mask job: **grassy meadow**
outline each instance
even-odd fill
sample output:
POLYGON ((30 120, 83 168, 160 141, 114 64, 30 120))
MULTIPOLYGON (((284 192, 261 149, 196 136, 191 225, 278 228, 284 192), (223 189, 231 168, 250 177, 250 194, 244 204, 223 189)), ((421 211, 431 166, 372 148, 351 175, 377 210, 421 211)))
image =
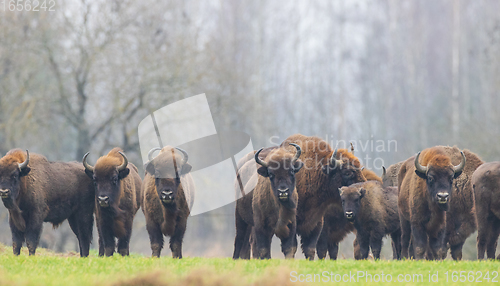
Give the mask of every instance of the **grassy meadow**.
POLYGON ((71 252, 62 254, 49 251, 41 248, 37 250, 37 256, 29 257, 25 248, 20 256, 16 257, 12 254, 11 247, 0 245, 0 285, 153 285, 294 285, 302 281, 318 285, 332 284, 340 281, 355 285, 378 284, 385 284, 390 280, 391 284, 418 285, 452 285, 456 284, 467 285, 472 283, 483 284, 499 284, 500 263, 495 261, 466 261, 456 262, 449 260, 436 262, 428 261, 393 261, 387 260, 375 261, 371 260, 361 261, 348 260, 328 261, 316 261, 275 259, 263 261, 255 260, 245 261, 241 260, 235 261, 230 258, 192 258, 188 257, 178 260, 167 257, 156 259, 139 255, 124 257, 118 255, 108 258, 98 258, 96 252, 92 252, 89 258, 80 258, 78 254, 71 252))

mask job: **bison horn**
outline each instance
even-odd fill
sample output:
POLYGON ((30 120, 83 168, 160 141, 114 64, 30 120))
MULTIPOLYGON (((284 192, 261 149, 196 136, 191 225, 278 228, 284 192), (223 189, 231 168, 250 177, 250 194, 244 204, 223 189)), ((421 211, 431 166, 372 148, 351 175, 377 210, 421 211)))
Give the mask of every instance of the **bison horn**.
POLYGON ((153 154, 156 150, 157 151, 162 149, 158 147, 156 147, 152 149, 148 152, 148 160, 151 161, 154 159, 153 154))
POLYGON ((385 177, 386 175, 386 170, 385 166, 382 166, 383 172, 382 177, 385 177))
POLYGON ((461 150, 462 159, 460 164, 456 166, 453 167, 454 172, 455 174, 458 173, 462 172, 463 168, 464 169, 466 161, 466 158, 463 152, 461 150))
POLYGON ((354 156, 354 147, 351 141, 350 144, 351 148, 351 152, 354 156))
POLYGON ((295 147, 296 149, 296 153, 292 160, 292 164, 294 164, 299 158, 301 154, 301 147, 298 145, 294 143, 289 143, 289 145, 291 145, 295 147))
POLYGON ((188 160, 188 153, 184 150, 178 147, 175 148, 183 154, 183 164, 185 164, 188 160))
POLYGON ((419 152, 416 157, 415 160, 415 165, 416 171, 417 171, 422 174, 426 174, 428 169, 427 166, 422 166, 419 162, 419 160, 420 152, 419 152))
POLYGON ((262 165, 262 166, 267 168, 268 167, 268 163, 265 162, 260 159, 259 156, 260 152, 265 148, 262 148, 260 149, 255 153, 254 158, 255 156, 255 160, 258 164, 262 165))
POLYGON ((117 169, 118 172, 122 171, 126 168, 128 164, 128 160, 126 156, 123 152, 119 151, 118 153, 122 156, 124 160, 122 164, 123 165, 120 165, 117 169))
POLYGON ((29 159, 29 152, 30 151, 26 150, 26 155, 27 153, 25 161, 22 163, 18 164, 19 169, 21 170, 25 169, 28 165, 30 157, 29 159))
POLYGON ((330 159, 330 162, 329 162, 332 167, 333 165, 333 168, 336 168, 337 166, 341 166, 342 162, 341 160, 336 159, 338 150, 336 149, 338 148, 336 148, 333 153, 330 159))
POLYGON ((87 162, 87 158, 89 154, 89 152, 87 152, 84 156, 82 162, 86 170, 93 173, 94 171, 94 167, 88 164, 87 162))

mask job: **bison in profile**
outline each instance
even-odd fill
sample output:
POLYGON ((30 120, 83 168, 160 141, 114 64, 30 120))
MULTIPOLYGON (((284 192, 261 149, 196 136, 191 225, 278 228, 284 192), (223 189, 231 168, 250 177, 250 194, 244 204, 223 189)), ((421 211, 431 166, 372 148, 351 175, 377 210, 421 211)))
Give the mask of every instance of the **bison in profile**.
POLYGON ((255 155, 255 160, 260 166, 257 170, 259 177, 257 185, 253 192, 253 198, 252 207, 254 219, 255 237, 255 252, 260 259, 271 258, 270 252, 272 236, 276 235, 281 241, 282 250, 286 258, 293 258, 296 251, 296 210, 298 202, 298 195, 295 186, 295 178, 296 174, 303 167, 303 163, 299 159, 301 152, 301 148, 293 143, 289 143, 296 148, 296 153, 292 154, 283 148, 274 149, 264 160, 260 160, 259 153, 264 149, 260 149, 255 155))
POLYGON ((446 231, 446 219, 445 212, 450 208, 450 200, 453 196, 452 187, 454 181, 462 172, 466 163, 466 156, 461 152, 461 162, 456 166, 452 164, 450 156, 446 152, 443 147, 433 147, 424 150, 415 157, 407 160, 402 165, 398 176, 399 188, 398 206, 402 233, 402 256, 406 258, 409 254, 410 237, 412 240, 415 259, 422 259, 427 249, 429 258, 442 258, 446 231))
POLYGON ((85 154, 82 161, 86 174, 93 180, 95 185, 96 221, 99 237, 99 255, 112 256, 117 246, 117 251, 123 256, 129 255, 129 246, 132 229, 133 219, 141 203, 141 180, 136 166, 128 162, 127 158, 120 148, 114 148, 106 155, 99 158, 93 167, 86 161, 89 153, 85 154), (118 244, 115 243, 115 237, 118 238, 118 244))
POLYGON ((50 222, 56 227, 67 219, 72 230, 78 238, 80 249, 80 255, 84 257, 88 256, 92 237, 94 202, 94 188, 91 180, 87 177, 81 164, 74 162, 67 163, 59 162, 50 162, 43 155, 25 153, 19 149, 13 149, 0 159, 0 196, 4 204, 9 211, 9 222, 12 234, 13 253, 19 256, 22 245, 25 240, 30 255, 34 255, 39 242, 43 222, 50 222))
POLYGON ((194 200, 195 191, 194 182, 190 173, 192 167, 188 162, 188 153, 180 148, 174 148, 170 146, 166 146, 161 149, 157 148, 151 150, 148 155, 149 160, 145 165, 146 173, 143 185, 143 196, 144 196, 142 208, 146 219, 146 225, 150 240, 152 252, 152 256, 159 257, 164 243, 163 235, 170 236, 170 247, 173 258, 182 258, 182 243, 187 224, 187 220, 194 200), (159 154, 153 158, 153 152, 160 150, 159 154))
POLYGON ((390 234, 393 242, 393 259, 400 259, 401 244, 400 241, 401 237, 399 217, 397 207, 397 188, 393 187, 383 188, 380 182, 371 180, 367 182, 354 184, 346 187, 339 188, 344 214, 346 218, 356 228, 356 239, 358 246, 356 259, 367 259, 370 247, 371 248, 374 259, 379 259, 382 245, 382 240, 385 235, 390 234))
MULTIPOLYGON (((472 181, 475 197, 475 205, 477 220, 478 237, 477 238, 477 259, 484 259, 485 251, 488 259, 495 259, 495 255, 498 237, 500 233, 500 162, 490 162, 482 165, 473 173, 472 181)), ((497 258, 500 259, 500 254, 497 258)))

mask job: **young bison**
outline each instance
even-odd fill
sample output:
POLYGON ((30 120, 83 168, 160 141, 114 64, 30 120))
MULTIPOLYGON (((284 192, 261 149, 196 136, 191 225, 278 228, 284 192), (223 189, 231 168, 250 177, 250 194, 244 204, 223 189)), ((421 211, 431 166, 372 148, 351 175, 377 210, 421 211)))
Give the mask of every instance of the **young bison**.
POLYGON ((114 148, 105 156, 100 157, 94 167, 87 163, 88 152, 83 158, 83 165, 88 176, 93 179, 96 190, 95 196, 96 206, 96 222, 99 235, 99 255, 112 256, 117 246, 117 251, 123 256, 129 255, 129 246, 132 229, 133 219, 140 206, 141 198, 141 179, 138 173, 136 166, 128 162, 127 158, 120 148, 114 148), (118 238, 118 244, 115 243, 115 237, 118 238))
POLYGON ((296 148, 296 154, 293 155, 283 148, 275 149, 267 156, 265 160, 260 160, 259 153, 264 149, 260 149, 255 155, 255 161, 262 166, 256 170, 260 176, 256 187, 253 192, 253 200, 252 205, 254 220, 256 247, 255 252, 260 259, 267 259, 271 258, 270 250, 272 237, 275 235, 281 240, 282 251, 286 258, 293 258, 296 251, 296 210, 298 202, 298 195, 295 186, 295 174, 303 167, 303 163, 299 159, 301 152, 301 148, 293 143, 289 143, 296 148))
POLYGON ((400 259, 401 247, 400 240, 401 236, 397 205, 397 188, 383 188, 381 183, 376 181, 369 181, 367 182, 354 184, 347 187, 339 188, 344 214, 348 221, 353 224, 356 230, 356 240, 359 245, 358 253, 356 259, 367 259, 370 247, 375 259, 379 259, 382 245, 382 239, 385 235, 390 234, 393 242, 393 259, 400 259))
POLYGON ((179 148, 174 148, 170 146, 166 146, 161 149, 157 148, 151 150, 148 155, 149 160, 145 165, 146 173, 143 185, 143 194, 144 196, 142 208, 146 219, 146 225, 150 240, 152 252, 152 256, 159 257, 164 243, 163 235, 170 236, 170 247, 173 258, 182 258, 182 242, 191 208, 194 201, 194 182, 190 173, 192 168, 188 162, 188 156, 187 152, 179 148), (159 154, 153 158, 153 152, 160 150, 159 154))
MULTIPOLYGON (((489 259, 495 259, 495 255, 498 237, 500 233, 500 194, 499 190, 500 184, 500 162, 492 162, 481 165, 473 174, 472 181, 475 197, 475 201, 478 233, 477 242, 477 259, 484 259, 485 250, 489 259)), ((496 258, 500 260, 500 255, 496 258)))

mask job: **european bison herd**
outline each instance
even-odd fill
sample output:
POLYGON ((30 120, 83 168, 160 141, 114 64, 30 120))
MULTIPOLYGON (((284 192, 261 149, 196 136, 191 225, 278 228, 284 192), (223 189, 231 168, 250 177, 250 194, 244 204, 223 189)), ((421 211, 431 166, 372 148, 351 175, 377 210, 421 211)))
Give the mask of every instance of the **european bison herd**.
MULTIPOLYGON (((238 196, 235 213, 236 230, 233 258, 271 258, 271 239, 276 235, 281 241, 281 248, 285 258, 294 258, 298 247, 298 236, 303 254, 308 259, 323 258, 337 259, 339 244, 351 231, 356 235, 353 245, 355 259, 367 259, 370 251, 375 259, 379 259, 383 237, 391 235, 394 259, 445 259, 449 251, 454 260, 462 260, 462 248, 466 239, 478 229, 477 257, 494 259, 500 227, 500 162, 485 163, 471 151, 445 146, 437 146, 425 149, 406 160, 384 168, 381 177, 364 167, 355 155, 352 143, 350 150, 334 148, 318 137, 296 134, 285 139, 281 145, 250 152, 237 163, 237 176, 235 190, 238 196)), ((84 156, 82 162, 50 162, 44 156, 17 149, 10 150, 0 161, 0 198, 8 210, 14 255, 19 255, 22 245, 26 243, 30 255, 34 255, 39 241, 43 222, 50 222, 56 227, 66 219, 77 238, 82 258, 88 256, 95 216, 99 239, 99 255, 111 256, 116 251, 123 256, 128 255, 133 219, 139 208, 144 212, 153 257, 159 257, 164 244, 164 236, 170 237, 169 245, 174 258, 182 258, 182 244, 190 212, 195 196, 195 187, 187 152, 176 147, 153 148, 149 153, 143 181, 138 171, 120 148, 115 148, 97 160, 93 167, 87 160, 89 153, 84 156)))

